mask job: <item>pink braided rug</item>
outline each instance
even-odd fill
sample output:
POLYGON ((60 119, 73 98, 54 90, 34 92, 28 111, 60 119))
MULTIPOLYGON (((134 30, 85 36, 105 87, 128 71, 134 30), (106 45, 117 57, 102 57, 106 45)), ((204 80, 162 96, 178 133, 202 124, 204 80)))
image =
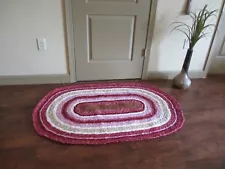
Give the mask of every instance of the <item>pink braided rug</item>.
POLYGON ((79 84, 72 86, 55 89, 43 98, 35 108, 33 114, 33 120, 34 126, 38 134, 56 141, 67 144, 103 144, 117 142, 135 141, 139 140, 156 138, 173 133, 182 127, 184 121, 181 109, 177 101, 165 93, 144 83, 133 82, 123 83, 111 83, 79 84))

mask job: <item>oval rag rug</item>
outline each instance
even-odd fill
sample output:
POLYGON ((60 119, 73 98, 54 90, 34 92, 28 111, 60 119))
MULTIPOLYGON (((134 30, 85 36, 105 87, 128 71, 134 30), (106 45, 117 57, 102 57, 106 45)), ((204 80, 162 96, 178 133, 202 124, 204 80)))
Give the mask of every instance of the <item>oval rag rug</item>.
POLYGON ((52 91, 41 100, 34 110, 33 115, 33 120, 34 126, 38 134, 56 141, 67 144, 103 144, 117 142, 133 141, 156 138, 173 133, 182 127, 184 121, 181 109, 177 101, 167 94, 147 84, 135 82, 119 83, 77 84, 73 86, 59 88, 52 91))

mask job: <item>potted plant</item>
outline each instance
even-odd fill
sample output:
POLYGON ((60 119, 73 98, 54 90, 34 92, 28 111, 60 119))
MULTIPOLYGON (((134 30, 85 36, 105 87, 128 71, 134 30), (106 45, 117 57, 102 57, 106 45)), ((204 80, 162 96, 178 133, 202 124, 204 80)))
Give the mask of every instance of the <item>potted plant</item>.
POLYGON ((175 26, 171 32, 175 30, 182 32, 187 38, 188 42, 189 42, 189 46, 183 65, 181 72, 173 79, 173 85, 178 88, 183 89, 189 88, 191 84, 191 81, 188 75, 188 72, 193 52, 193 50, 195 46, 199 40, 205 37, 209 34, 207 31, 209 28, 215 26, 214 24, 208 24, 207 22, 211 17, 216 16, 216 14, 218 10, 213 10, 211 11, 207 10, 207 5, 205 5, 203 9, 198 13, 190 13, 189 15, 192 19, 192 24, 190 25, 187 24, 182 22, 175 22, 171 24, 175 26))

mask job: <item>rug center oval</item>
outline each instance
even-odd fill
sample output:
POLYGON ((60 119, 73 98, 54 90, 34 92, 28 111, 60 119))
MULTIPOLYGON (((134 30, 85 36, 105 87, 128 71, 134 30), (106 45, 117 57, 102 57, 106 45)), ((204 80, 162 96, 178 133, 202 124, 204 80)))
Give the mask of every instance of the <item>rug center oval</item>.
POLYGON ((105 101, 91 102, 81 103, 77 104, 74 108, 74 113, 79 114, 80 116, 84 116, 103 115, 124 114, 130 113, 134 113, 145 110, 144 109, 144 105, 142 102, 135 100, 118 100, 114 101, 105 101))

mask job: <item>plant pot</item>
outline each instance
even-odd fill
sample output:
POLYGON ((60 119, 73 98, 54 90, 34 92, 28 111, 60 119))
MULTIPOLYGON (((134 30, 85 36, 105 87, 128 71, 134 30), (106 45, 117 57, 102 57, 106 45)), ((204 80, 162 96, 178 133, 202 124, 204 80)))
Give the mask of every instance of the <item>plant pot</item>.
POLYGON ((173 80, 173 86, 180 89, 186 89, 190 87, 191 85, 191 81, 188 75, 188 72, 192 56, 193 52, 193 50, 192 49, 188 49, 185 59, 181 72, 176 76, 175 77, 173 80))

